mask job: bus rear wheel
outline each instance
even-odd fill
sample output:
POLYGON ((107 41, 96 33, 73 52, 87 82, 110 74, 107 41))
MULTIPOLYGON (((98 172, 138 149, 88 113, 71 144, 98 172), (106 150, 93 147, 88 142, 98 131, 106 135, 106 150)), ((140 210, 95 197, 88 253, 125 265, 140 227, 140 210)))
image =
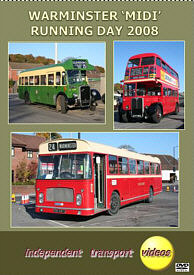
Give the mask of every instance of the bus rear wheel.
POLYGON ((61 111, 62 115, 63 114, 67 113, 68 108, 67 106, 67 102, 65 98, 65 96, 61 95, 60 94, 57 98, 56 103, 56 111, 59 112, 61 111))
POLYGON ((24 101, 25 99, 25 104, 30 105, 31 103, 30 97, 28 92, 25 93, 24 101))
POLYGON ((160 106, 158 104, 156 107, 156 110, 151 117, 152 121, 155 123, 159 123, 162 117, 162 111, 160 106))
POLYGON ((116 215, 118 213, 120 206, 120 197, 118 193, 114 191, 111 196, 110 207, 110 209, 108 211, 109 215, 116 215))
POLYGON ((146 199, 145 200, 146 203, 152 203, 153 201, 153 195, 154 197, 153 189, 151 186, 149 192, 149 197, 146 199))

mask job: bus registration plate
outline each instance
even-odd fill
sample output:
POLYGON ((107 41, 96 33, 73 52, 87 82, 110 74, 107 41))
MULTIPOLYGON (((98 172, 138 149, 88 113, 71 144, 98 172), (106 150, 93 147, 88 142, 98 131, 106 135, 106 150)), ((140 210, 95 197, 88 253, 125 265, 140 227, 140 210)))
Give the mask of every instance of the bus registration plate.
POLYGON ((61 209, 58 209, 54 208, 53 212, 56 213, 63 213, 64 215, 65 211, 66 210, 61 209))

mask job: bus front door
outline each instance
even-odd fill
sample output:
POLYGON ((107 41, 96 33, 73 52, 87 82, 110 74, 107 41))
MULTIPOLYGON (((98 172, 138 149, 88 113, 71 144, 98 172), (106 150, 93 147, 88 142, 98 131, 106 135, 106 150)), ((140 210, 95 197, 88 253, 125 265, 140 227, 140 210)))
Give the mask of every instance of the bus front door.
POLYGON ((106 156, 97 154, 95 155, 94 156, 94 186, 95 204, 95 208, 105 208, 105 169, 105 157, 106 156))

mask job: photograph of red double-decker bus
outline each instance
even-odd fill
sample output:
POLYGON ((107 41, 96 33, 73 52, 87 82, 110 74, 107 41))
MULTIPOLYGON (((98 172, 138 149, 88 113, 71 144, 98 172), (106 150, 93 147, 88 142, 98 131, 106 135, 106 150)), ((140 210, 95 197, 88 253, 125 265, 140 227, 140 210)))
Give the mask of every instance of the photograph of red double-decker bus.
POLYGON ((121 80, 122 85, 121 90, 122 95, 118 103, 118 114, 117 118, 118 122, 131 122, 135 119, 146 120, 151 123, 160 123, 161 119, 170 114, 178 115, 180 109, 179 98, 180 83, 179 74, 174 67, 170 65, 158 54, 153 52, 149 53, 142 53, 131 56, 127 61, 124 75, 124 79, 121 80))

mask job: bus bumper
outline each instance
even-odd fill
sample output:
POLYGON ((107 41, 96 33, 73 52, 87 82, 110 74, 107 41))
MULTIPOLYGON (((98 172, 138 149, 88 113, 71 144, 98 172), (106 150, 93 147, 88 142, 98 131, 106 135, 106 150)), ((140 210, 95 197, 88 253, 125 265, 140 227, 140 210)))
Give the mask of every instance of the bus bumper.
POLYGON ((72 208, 58 207, 44 206, 36 205, 35 210, 35 212, 40 213, 45 213, 62 214, 72 215, 87 216, 94 215, 94 208, 72 208))

